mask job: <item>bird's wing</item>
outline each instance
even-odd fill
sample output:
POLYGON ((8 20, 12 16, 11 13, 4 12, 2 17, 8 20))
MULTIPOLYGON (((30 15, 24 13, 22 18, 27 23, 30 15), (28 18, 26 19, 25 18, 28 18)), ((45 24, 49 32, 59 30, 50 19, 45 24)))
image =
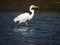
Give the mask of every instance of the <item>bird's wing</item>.
POLYGON ((28 20, 30 15, 28 14, 30 13, 22 13, 24 14, 20 14, 20 15, 16 17, 19 18, 20 23, 24 22, 28 20))

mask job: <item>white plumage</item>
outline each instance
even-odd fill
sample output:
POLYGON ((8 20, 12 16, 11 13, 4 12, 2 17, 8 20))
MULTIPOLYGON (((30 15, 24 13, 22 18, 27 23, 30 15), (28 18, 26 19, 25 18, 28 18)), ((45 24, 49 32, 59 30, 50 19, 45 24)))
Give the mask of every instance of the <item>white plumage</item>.
POLYGON ((15 18, 14 21, 15 22, 19 21, 19 24, 23 22, 27 22, 26 21, 31 19, 29 19, 30 17, 29 13, 24 13, 20 15, 15 18))
POLYGON ((12 20, 15 22, 19 21, 18 25, 19 24, 23 22, 26 22, 27 20, 31 20, 34 15, 34 10, 31 8, 40 8, 34 5, 31 5, 29 9, 31 13, 32 14, 26 13, 21 14, 12 20))

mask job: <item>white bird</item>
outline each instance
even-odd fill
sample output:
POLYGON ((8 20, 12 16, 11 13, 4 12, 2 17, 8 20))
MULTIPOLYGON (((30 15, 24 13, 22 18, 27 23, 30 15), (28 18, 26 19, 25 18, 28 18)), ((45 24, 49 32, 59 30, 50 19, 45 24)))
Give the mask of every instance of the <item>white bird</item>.
POLYGON ((19 24, 23 22, 26 22, 26 27, 27 25, 27 20, 31 20, 33 18, 34 14, 34 10, 31 8, 40 8, 38 6, 32 5, 31 5, 29 9, 31 13, 32 14, 26 13, 21 14, 12 20, 16 23, 18 21, 19 21, 18 25, 19 24))

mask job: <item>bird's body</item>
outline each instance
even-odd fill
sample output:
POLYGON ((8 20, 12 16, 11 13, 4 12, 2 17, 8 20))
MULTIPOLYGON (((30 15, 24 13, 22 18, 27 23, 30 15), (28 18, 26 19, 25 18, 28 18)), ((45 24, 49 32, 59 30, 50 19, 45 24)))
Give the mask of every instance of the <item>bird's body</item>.
POLYGON ((15 22, 19 21, 18 25, 19 24, 23 22, 27 22, 25 21, 30 20, 33 18, 34 14, 34 10, 31 8, 39 8, 37 6, 31 5, 29 11, 30 9, 31 14, 27 13, 20 14, 20 15, 15 18, 14 17, 14 22, 15 22))
POLYGON ((30 14, 28 13, 24 13, 18 16, 14 19, 15 23, 17 21, 19 21, 19 24, 23 22, 27 22, 25 21, 30 20, 30 14))

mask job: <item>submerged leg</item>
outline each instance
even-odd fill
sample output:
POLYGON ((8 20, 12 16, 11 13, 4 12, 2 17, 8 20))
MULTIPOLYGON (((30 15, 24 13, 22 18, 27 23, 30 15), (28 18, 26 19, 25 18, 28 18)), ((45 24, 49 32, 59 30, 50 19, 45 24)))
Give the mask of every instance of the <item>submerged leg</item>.
POLYGON ((28 23, 26 21, 26 27, 28 27, 28 23))

